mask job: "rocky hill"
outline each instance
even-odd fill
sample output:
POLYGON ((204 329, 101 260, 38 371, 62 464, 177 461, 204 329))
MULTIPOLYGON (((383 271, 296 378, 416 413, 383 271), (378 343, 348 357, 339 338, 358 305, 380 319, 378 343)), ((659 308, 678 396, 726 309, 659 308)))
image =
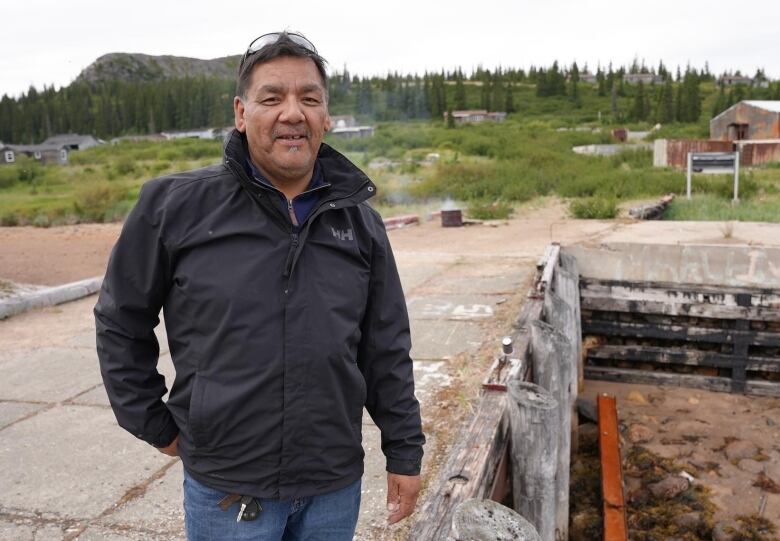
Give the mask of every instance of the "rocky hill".
POLYGON ((100 57, 80 73, 76 80, 92 84, 111 81, 138 82, 190 77, 209 77, 225 79, 235 79, 240 56, 231 56, 207 60, 166 55, 162 56, 128 53, 110 53, 100 57))

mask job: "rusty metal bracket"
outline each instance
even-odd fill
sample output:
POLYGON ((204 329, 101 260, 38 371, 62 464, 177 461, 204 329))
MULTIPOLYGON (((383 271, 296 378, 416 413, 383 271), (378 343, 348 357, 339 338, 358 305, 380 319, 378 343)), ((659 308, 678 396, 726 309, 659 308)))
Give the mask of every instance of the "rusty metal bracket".
POLYGON ((616 400, 614 396, 603 394, 598 396, 598 418, 603 506, 604 532, 604 541, 628 541, 628 534, 620 452, 616 400))

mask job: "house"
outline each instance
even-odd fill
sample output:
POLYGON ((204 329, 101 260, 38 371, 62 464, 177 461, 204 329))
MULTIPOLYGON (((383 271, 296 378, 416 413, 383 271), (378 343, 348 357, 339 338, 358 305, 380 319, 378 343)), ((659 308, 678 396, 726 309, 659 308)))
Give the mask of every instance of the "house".
POLYGON ((122 136, 114 138, 109 141, 111 145, 116 145, 125 142, 137 143, 140 142, 161 142, 167 140, 162 134, 150 134, 148 135, 134 135, 122 136))
MULTIPOLYGON (((503 122, 506 118, 507 114, 506 112, 489 112, 485 110, 461 110, 457 111, 452 111, 453 117, 456 123, 477 123, 487 121, 503 122)), ((445 121, 447 120, 448 113, 446 112, 443 114, 445 121)))
POLYGON ((4 144, 0 142, 0 164, 9 164, 15 162, 16 155, 12 147, 4 144))
POLYGON ((726 86, 733 86, 742 85, 751 86, 753 83, 753 79, 749 77, 740 75, 723 75, 719 80, 719 84, 726 86))
POLYGON ((13 145, 14 150, 17 154, 23 154, 43 164, 55 164, 64 165, 68 164, 69 150, 68 146, 57 146, 44 143, 38 145, 13 145))
POLYGON ((333 128, 340 128, 355 127, 357 124, 355 117, 351 115, 336 115, 331 117, 331 123, 333 128))
POLYGON ((710 121, 710 139, 723 141, 764 140, 780 139, 780 101, 745 100, 736 104, 719 114, 710 121))
POLYGON ((659 84, 664 82, 663 77, 650 73, 626 73, 623 78, 624 82, 628 84, 636 84, 643 83, 644 85, 655 84, 659 84))
POLYGON ((346 139, 370 137, 374 135, 374 126, 342 126, 333 128, 328 132, 332 135, 337 137, 346 139))
POLYGON ((91 135, 69 134, 60 134, 48 138, 41 143, 41 146, 63 148, 63 147, 69 150, 84 150, 104 143, 91 135))
POLYGON ((586 83, 593 84, 597 84, 598 82, 597 76, 587 71, 582 73, 579 76, 580 81, 586 83))

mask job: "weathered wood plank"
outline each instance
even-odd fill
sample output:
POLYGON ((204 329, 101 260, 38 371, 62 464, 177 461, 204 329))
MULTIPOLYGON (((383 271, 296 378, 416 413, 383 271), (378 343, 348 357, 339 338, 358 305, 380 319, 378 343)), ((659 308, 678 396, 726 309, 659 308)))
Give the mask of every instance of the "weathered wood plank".
MULTIPOLYGON (((724 354, 698 350, 653 346, 621 345, 605 345, 588 348, 587 354, 588 358, 599 359, 686 365, 691 366, 702 366, 724 368, 732 368, 740 361, 734 355, 724 354)), ((780 358, 749 356, 744 368, 749 371, 766 372, 780 372, 780 358)))
POLYGON ((583 335, 618 336, 672 340, 681 340, 693 342, 720 343, 733 344, 736 339, 745 339, 753 346, 780 346, 780 333, 776 333, 760 331, 750 331, 678 325, 634 323, 601 320, 590 317, 583 317, 583 335))
MULTIPOLYGON (((636 370, 587 366, 585 372, 586 379, 647 384, 661 384, 710 390, 724 392, 732 392, 733 381, 729 378, 683 374, 673 374, 636 370)), ((780 382, 775 382, 756 380, 747 380, 745 387, 745 393, 766 396, 780 396, 780 382)))
POLYGON ((569 480, 571 449, 571 433, 572 415, 576 398, 576 361, 572 344, 568 336, 549 324, 542 321, 532 321, 531 355, 533 379, 534 383, 550 392, 558 403, 557 431, 559 439, 557 447, 557 460, 554 479, 556 498, 556 511, 555 526, 557 539, 567 539, 569 518, 569 480))
POLYGON ((418 513, 418 520, 412 527, 407 540, 412 541, 422 540, 441 541, 447 540, 450 533, 452 518, 456 505, 471 498, 486 498, 492 488, 498 464, 509 434, 509 424, 506 409, 506 393, 498 391, 486 391, 480 400, 477 412, 467 428, 456 443, 429 489, 418 513))
POLYGON ((683 374, 674 374, 626 369, 585 366, 585 379, 612 381, 630 383, 655 384, 663 384, 675 386, 688 387, 725 392, 730 392, 732 383, 729 378, 683 374))
POLYGON ((706 295, 715 298, 725 295, 749 294, 753 296, 754 300, 758 297, 766 301, 762 306, 772 307, 777 305, 774 301, 780 300, 780 292, 773 288, 750 287, 721 286, 668 282, 597 279, 580 276, 580 287, 591 291, 609 293, 614 288, 627 288, 637 291, 646 290, 673 291, 683 295, 706 295))
POLYGON ((554 541, 568 537, 556 535, 557 523, 556 475, 558 448, 562 431, 559 414, 560 405, 551 392, 538 385, 529 382, 511 381, 508 386, 509 402, 508 406, 511 430, 511 435, 514 508, 524 517, 536 527, 542 541, 554 541))
POLYGON ((611 312, 618 312, 711 318, 720 319, 738 319, 775 322, 780 320, 780 308, 768 308, 757 306, 746 306, 699 303, 682 303, 660 300, 642 300, 605 296, 596 296, 581 290, 581 309, 611 312))

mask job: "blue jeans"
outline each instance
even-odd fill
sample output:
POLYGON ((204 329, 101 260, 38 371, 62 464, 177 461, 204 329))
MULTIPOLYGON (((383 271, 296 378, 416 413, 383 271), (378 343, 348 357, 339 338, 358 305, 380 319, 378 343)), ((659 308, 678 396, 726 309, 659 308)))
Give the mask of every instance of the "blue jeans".
POLYGON ((354 534, 360 505, 361 491, 361 480, 357 481, 347 487, 325 494, 288 500, 270 499, 259 499, 262 510, 254 521, 236 521, 240 507, 239 503, 234 504, 225 512, 217 505, 228 493, 205 486, 193 478, 184 469, 184 499, 185 525, 188 541, 352 541, 354 534))

